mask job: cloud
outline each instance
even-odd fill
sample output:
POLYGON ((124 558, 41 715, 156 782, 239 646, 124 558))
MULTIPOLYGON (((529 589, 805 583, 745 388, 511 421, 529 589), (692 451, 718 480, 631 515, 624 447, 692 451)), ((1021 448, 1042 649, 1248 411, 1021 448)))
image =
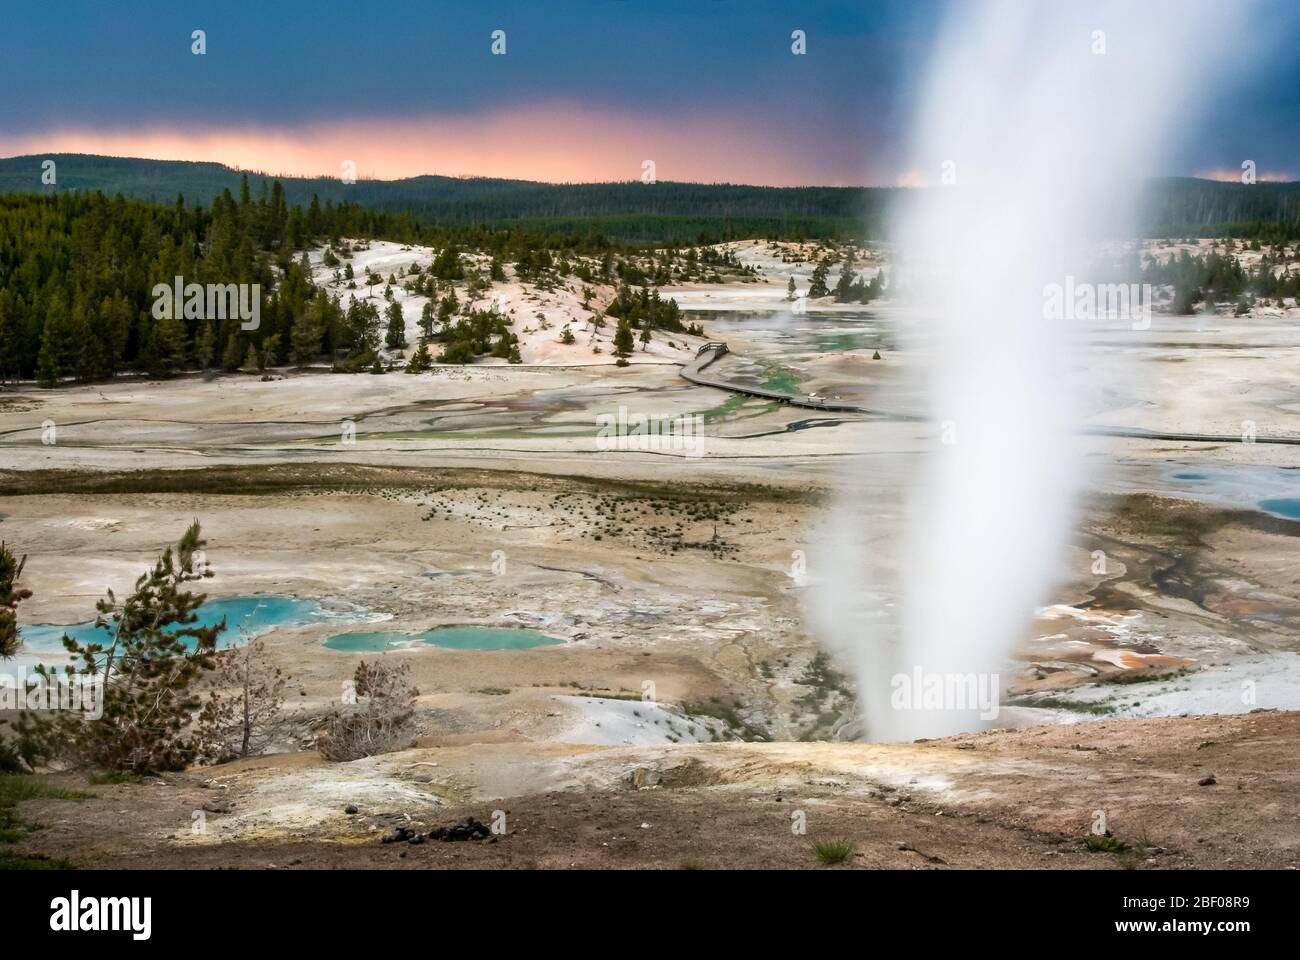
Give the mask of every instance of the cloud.
POLYGON ((925 173, 918 169, 909 169, 900 174, 896 177, 894 185, 898 187, 921 187, 929 185, 929 180, 925 173))
MULTIPOLYGON (((1242 182, 1243 169, 1239 168, 1215 168, 1201 171, 1194 174, 1196 178, 1227 182, 1242 182)), ((1274 170, 1267 171, 1259 170, 1255 173, 1257 182, 1291 182, 1299 179, 1296 175, 1274 170)))
POLYGON ((7 155, 71 152, 183 160, 204 160, 281 175, 339 175, 344 161, 353 160, 359 177, 391 179, 427 174, 490 176, 561 182, 614 181, 640 179, 645 161, 653 161, 658 180, 748 183, 770 185, 853 185, 868 182, 858 148, 842 147, 738 115, 650 116, 552 101, 470 115, 356 118, 273 126, 263 124, 118 126, 67 126, 4 138, 0 143, 7 155))

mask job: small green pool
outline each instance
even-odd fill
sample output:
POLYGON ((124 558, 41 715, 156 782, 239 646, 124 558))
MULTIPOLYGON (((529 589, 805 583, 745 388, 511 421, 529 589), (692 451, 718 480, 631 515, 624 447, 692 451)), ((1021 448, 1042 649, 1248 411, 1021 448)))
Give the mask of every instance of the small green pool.
POLYGON ((406 633, 394 631, 356 632, 337 634, 328 638, 324 643, 325 647, 336 651, 358 653, 377 653, 422 643, 460 650, 482 650, 525 649, 540 646, 560 644, 565 641, 528 629, 467 626, 446 626, 418 633, 406 633))

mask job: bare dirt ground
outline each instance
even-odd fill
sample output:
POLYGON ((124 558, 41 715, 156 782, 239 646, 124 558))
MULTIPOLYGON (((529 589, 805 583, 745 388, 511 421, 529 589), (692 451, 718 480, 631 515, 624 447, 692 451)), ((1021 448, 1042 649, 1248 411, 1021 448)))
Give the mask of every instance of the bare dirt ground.
POLYGON ((16 852, 72 859, 85 867, 284 868, 824 868, 811 847, 816 840, 845 839, 854 845, 847 867, 918 869, 1003 868, 1300 868, 1300 826, 1291 803, 1300 785, 1300 713, 1263 712, 1239 716, 1119 721, 989 732, 913 744, 703 744, 634 749, 453 741, 332 767, 310 753, 270 757, 133 784, 89 785, 73 774, 52 778, 57 784, 91 792, 89 800, 26 800, 19 813, 47 825, 18 843, 16 852), (505 834, 487 841, 382 844, 381 837, 400 825, 423 831, 471 815, 487 823, 504 813, 505 834), (300 809, 299 824, 285 825, 284 808, 300 809))

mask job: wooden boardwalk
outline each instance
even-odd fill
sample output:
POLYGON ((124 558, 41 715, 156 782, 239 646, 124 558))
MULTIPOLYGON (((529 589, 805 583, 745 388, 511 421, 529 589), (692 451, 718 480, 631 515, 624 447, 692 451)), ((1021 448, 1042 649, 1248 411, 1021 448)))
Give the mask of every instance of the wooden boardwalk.
MULTIPOLYGON (((706 375, 702 372, 716 361, 730 352, 726 343, 713 341, 703 344, 697 351, 695 358, 680 368, 681 376, 692 383, 749 396, 776 401, 793 406, 825 412, 857 413, 899 420, 913 421, 924 419, 913 415, 887 413, 844 402, 805 395, 794 395, 706 375)), ((1241 436, 1204 434, 1170 433, 1135 428, 1084 426, 1080 432, 1089 435, 1202 443, 1243 443, 1241 436)), ((1251 442, 1265 444, 1300 445, 1300 436, 1257 436, 1251 442)))
POLYGON ((707 342, 699 348, 694 359, 681 367, 681 376, 693 383, 754 397, 772 400, 793 406, 826 412, 847 412, 869 414, 875 413, 867 408, 845 402, 806 395, 794 395, 770 389, 742 384, 733 381, 707 376, 702 371, 730 351, 725 342, 707 342))

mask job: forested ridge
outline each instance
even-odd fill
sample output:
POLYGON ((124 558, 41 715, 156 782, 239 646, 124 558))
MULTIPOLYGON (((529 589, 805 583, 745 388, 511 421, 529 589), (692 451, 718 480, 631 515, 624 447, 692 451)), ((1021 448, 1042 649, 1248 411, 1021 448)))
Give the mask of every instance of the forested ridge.
POLYGON ((1152 237, 1187 237, 1228 236, 1274 243, 1300 238, 1300 182, 1280 183, 1261 182, 1248 184, 1185 178, 1163 178, 1148 182, 1142 194, 1139 215, 1145 234, 1152 237))
MULTIPOLYGON (((387 181, 362 179, 347 185, 338 176, 282 177, 248 173, 254 193, 278 180, 288 204, 306 207, 314 195, 320 204, 355 204, 380 213, 403 214, 424 225, 478 224, 495 227, 517 226, 569 233, 594 233, 627 242, 707 242, 750 237, 884 239, 889 209, 904 190, 878 187, 768 187, 747 185, 682 183, 673 181, 560 184, 493 178, 423 176, 387 181)), ((1145 183, 1139 209, 1139 227, 1146 236, 1218 236, 1226 233, 1270 239, 1279 231, 1291 238, 1300 236, 1300 183, 1229 183, 1189 178, 1161 178, 1145 183)), ((216 163, 54 154, 0 159, 0 192, 101 192, 167 204, 178 194, 197 199, 238 191, 244 173, 216 163), (42 162, 55 162, 56 184, 42 185, 42 162)))
POLYGON ((216 163, 120 158, 73 154, 0 158, 0 192, 96 191, 169 204, 177 194, 204 199, 237 189, 246 174, 254 192, 278 180, 289 204, 306 206, 314 196, 321 203, 356 204, 378 212, 406 214, 426 225, 476 224, 597 233, 627 242, 707 242, 762 235, 798 238, 857 235, 865 224, 878 231, 889 191, 836 187, 771 187, 661 181, 650 185, 640 182, 554 184, 522 180, 428 175, 389 181, 360 179, 348 185, 337 176, 281 177, 242 172, 216 163), (42 162, 53 160, 56 184, 41 185, 42 162))
MULTIPOLYGON (((131 369, 157 376, 192 368, 266 366, 375 352, 379 321, 369 304, 355 301, 347 307, 312 284, 304 251, 310 246, 341 246, 345 237, 379 237, 449 250, 470 249, 530 270, 533 263, 555 264, 583 254, 623 272, 623 263, 614 259, 616 246, 598 237, 563 236, 469 225, 440 228, 421 225, 408 215, 369 210, 357 204, 310 201, 305 207, 289 204, 280 183, 262 184, 256 196, 245 178, 237 196, 225 190, 208 206, 187 204, 181 196, 168 206, 86 192, 0 195, 0 379, 35 378, 48 386, 70 377, 88 381, 131 369), (154 317, 154 287, 180 276, 186 284, 258 284, 260 318, 257 330, 241 330, 239 317, 154 317)), ((453 280, 460 269, 454 261, 441 269, 453 280)), ((632 273, 623 279, 645 282, 632 273)))
POLYGON ((400 226, 355 209, 313 206, 307 211, 288 207, 282 190, 276 186, 254 202, 246 189, 238 201, 226 191, 208 208, 186 205, 182 199, 169 207, 95 193, 62 193, 50 196, 16 195, 0 197, 0 375, 9 378, 35 376, 48 385, 66 377, 93 379, 130 368, 161 375, 192 364, 208 365, 219 352, 232 346, 244 350, 252 341, 241 338, 237 316, 210 325, 178 318, 155 320, 152 315, 154 286, 180 276, 187 283, 260 284, 261 323, 253 336, 279 353, 279 339, 312 293, 304 268, 291 257, 311 236, 354 229, 361 232, 400 226))

